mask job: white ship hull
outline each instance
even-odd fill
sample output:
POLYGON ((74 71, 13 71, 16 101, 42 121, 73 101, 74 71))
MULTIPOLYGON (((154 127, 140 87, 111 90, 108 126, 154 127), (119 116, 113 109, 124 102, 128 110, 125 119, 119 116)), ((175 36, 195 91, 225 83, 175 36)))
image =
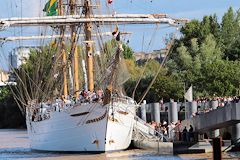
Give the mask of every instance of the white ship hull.
POLYGON ((60 111, 56 111, 50 112, 50 116, 47 119, 38 121, 34 120, 27 114, 27 122, 28 132, 30 140, 30 144, 31 148, 35 150, 50 151, 66 151, 89 152, 103 152, 108 151, 123 150, 128 148, 130 144, 132 136, 133 127, 134 119, 135 105, 131 105, 117 102, 112 107, 109 105, 103 106, 98 103, 84 104, 68 109, 60 111))

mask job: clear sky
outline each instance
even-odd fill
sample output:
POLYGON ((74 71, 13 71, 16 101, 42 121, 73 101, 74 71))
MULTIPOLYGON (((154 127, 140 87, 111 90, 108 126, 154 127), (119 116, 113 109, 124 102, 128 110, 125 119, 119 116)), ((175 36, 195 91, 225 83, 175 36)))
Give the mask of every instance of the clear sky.
MULTIPOLYGON (((113 0, 113 4, 111 6, 111 11, 115 11, 118 13, 166 13, 172 17, 177 18, 201 19, 204 15, 208 15, 216 13, 220 20, 224 13, 231 6, 236 10, 240 8, 240 0, 113 0)), ((126 26, 120 29, 134 33, 130 36, 126 37, 125 39, 130 41, 129 45, 136 51, 142 51, 149 52, 153 50, 162 48, 164 45, 163 40, 166 35, 177 30, 174 28, 170 28, 166 26, 144 25, 139 25, 135 26, 126 26), (144 39, 144 44, 142 47, 143 41, 144 39)), ((43 14, 42 10, 46 0, 0 0, 0 18, 13 17, 25 17, 42 16, 43 14)), ((23 45, 26 46, 37 45, 32 41, 27 41, 23 42, 9 42, 3 45, 0 50, 0 68, 6 68, 6 56, 14 47, 23 45)), ((16 28, 12 28, 5 31, 0 31, 0 37, 6 36, 33 35, 39 35, 39 28, 21 28, 23 29, 16 28)), ((107 0, 100 0, 105 1, 107 0)))

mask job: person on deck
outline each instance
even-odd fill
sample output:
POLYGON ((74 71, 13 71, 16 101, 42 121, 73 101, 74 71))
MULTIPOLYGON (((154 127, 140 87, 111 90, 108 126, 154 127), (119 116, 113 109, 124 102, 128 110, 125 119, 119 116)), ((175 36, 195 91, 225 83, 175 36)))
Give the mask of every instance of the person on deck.
POLYGON ((97 97, 99 102, 101 102, 103 97, 103 90, 99 88, 97 91, 97 97))
POLYGON ((191 143, 194 139, 193 127, 194 126, 190 125, 189 134, 189 139, 191 143))
POLYGON ((106 104, 110 103, 111 99, 112 86, 110 85, 106 88, 103 99, 103 104, 106 105, 106 104))
POLYGON ((182 140, 185 142, 187 142, 187 136, 188 130, 187 132, 187 127, 185 126, 184 130, 183 128, 182 136, 182 140))

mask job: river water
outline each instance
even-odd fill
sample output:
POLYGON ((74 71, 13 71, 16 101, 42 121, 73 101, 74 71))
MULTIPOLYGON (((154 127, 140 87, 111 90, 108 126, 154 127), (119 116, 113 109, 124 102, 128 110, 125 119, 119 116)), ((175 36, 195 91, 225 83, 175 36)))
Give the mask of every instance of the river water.
POLYGON ((45 152, 41 152, 31 151, 30 147, 29 146, 29 142, 26 130, 2 129, 0 131, 0 160, 36 160, 120 160, 175 160, 188 160, 192 159, 199 160, 208 159, 205 155, 198 157, 194 158, 194 156, 185 156, 187 157, 182 156, 164 155, 160 155, 151 151, 137 150, 138 149, 117 152, 97 154, 90 154, 70 153, 59 153, 45 152))

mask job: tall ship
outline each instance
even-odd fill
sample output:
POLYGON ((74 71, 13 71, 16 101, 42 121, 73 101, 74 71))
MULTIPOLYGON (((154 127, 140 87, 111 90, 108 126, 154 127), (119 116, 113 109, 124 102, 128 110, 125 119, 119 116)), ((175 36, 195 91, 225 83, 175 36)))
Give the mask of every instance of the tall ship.
MULTIPOLYGON (((122 85, 127 81, 129 77, 123 57, 124 47, 120 37, 129 33, 120 31, 121 25, 134 24, 164 24, 176 26, 185 20, 169 18, 166 14, 119 14, 115 13, 107 14, 100 14, 101 12, 96 10, 100 7, 100 0, 95 3, 91 0, 49 0, 45 6, 44 11, 48 15, 43 17, 22 18, 11 18, 1 19, 0 28, 5 29, 10 27, 45 26, 51 29, 52 36, 43 35, 27 37, 16 37, 6 38, 3 40, 22 40, 41 39, 48 38, 52 40, 50 45, 34 50, 29 59, 33 65, 24 64, 20 69, 13 70, 16 76, 17 87, 12 89, 14 91, 16 99, 22 107, 22 111, 26 113, 26 122, 31 148, 35 150, 52 151, 104 152, 109 151, 123 150, 128 148, 131 142, 136 115, 136 111, 139 106, 132 98, 124 95, 124 91, 122 85), (105 40, 105 36, 110 36, 113 38, 109 41, 105 40), (112 46, 109 49, 109 42, 112 46)), ((104 1, 107 5, 111 5, 112 0, 104 1)))

